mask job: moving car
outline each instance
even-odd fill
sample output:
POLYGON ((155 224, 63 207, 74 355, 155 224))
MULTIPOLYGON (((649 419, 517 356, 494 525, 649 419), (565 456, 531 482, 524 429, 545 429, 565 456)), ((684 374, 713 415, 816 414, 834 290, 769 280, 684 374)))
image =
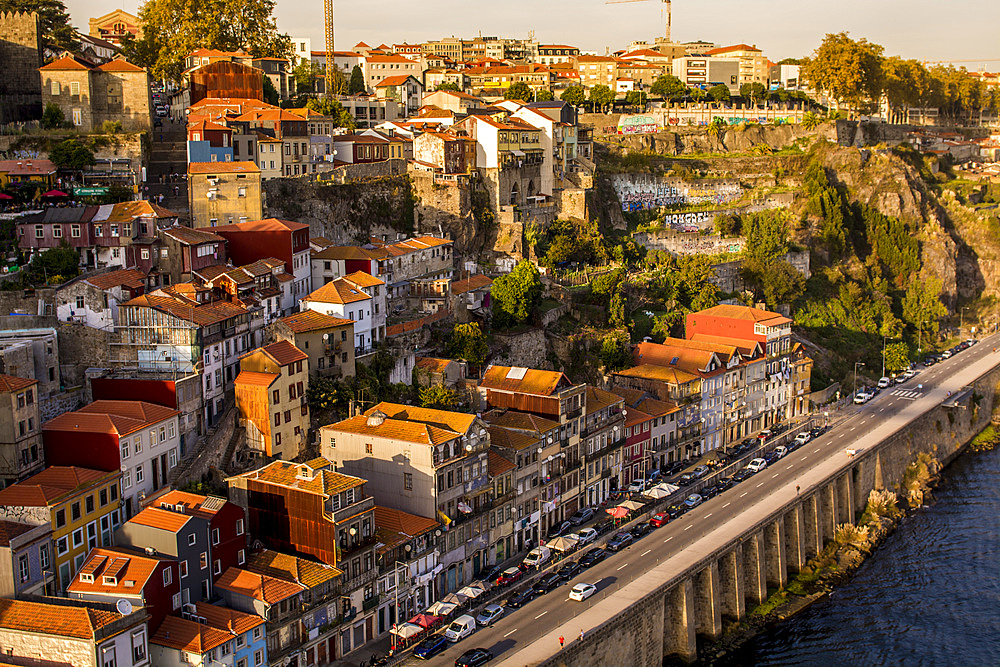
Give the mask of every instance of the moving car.
POLYGON ((504 570, 499 576, 496 582, 498 586, 509 585, 515 583, 520 580, 523 575, 523 571, 519 568, 515 567, 511 567, 504 570))
POLYGON ((598 536, 598 532, 592 528, 584 528, 577 532, 578 540, 577 544, 580 547, 584 546, 595 541, 598 536))
POLYGON ((413 654, 416 658, 423 659, 429 659, 446 649, 450 643, 448 639, 443 634, 431 636, 420 642, 414 649, 413 654))
POLYGON ((476 621, 472 616, 465 614, 455 619, 448 627, 443 634, 450 642, 455 643, 475 632, 476 628, 476 621))
POLYGON ((569 521, 574 526, 579 526, 594 517, 594 510, 588 507, 589 508, 581 508, 570 517, 569 521))
POLYGON ((607 544, 607 549, 617 552, 631 544, 633 537, 629 532, 619 532, 609 540, 607 544))
POLYGON ((597 588, 593 584, 585 583, 577 583, 572 589, 569 595, 569 599, 579 601, 583 601, 597 592, 597 588))
POLYGON ((523 561, 523 565, 528 568, 539 568, 549 561, 551 558, 551 551, 548 547, 540 546, 532 549, 526 556, 523 561))
POLYGON ((700 505, 704 502, 704 498, 698 494, 692 494, 685 499, 684 503, 690 510, 700 505))
POLYGON ((579 563, 584 568, 589 568, 605 559, 607 554, 605 548, 594 548, 584 554, 584 556, 580 558, 579 563))
POLYGON ((653 516, 650 520, 650 525, 654 528, 658 528, 665 524, 669 522, 670 518, 668 514, 662 512, 653 516))
POLYGON ((484 648, 475 648, 467 651, 460 656, 455 662, 455 667, 479 667, 492 660, 494 656, 492 652, 484 648))
POLYGON ((767 464, 765 460, 761 458, 755 458, 746 466, 746 470, 750 471, 751 473, 755 473, 760 471, 766 468, 767 464))
POLYGON ((489 604, 480 612, 476 618, 476 621, 478 625, 485 627, 489 626, 497 620, 502 617, 505 611, 503 607, 497 604, 489 604))
POLYGON ((533 586, 536 595, 542 595, 549 592, 562 584, 563 580, 557 572, 550 572, 539 579, 533 586))
POLYGON ((531 586, 516 593, 506 601, 506 606, 512 608, 519 608, 529 603, 536 597, 537 593, 531 586))

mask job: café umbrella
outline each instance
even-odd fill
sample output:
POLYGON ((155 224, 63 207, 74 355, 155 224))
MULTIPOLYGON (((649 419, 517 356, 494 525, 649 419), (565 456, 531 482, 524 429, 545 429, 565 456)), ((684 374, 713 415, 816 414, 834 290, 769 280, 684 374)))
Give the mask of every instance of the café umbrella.
POLYGON ((422 628, 429 628, 439 621, 442 617, 433 615, 421 613, 408 620, 408 624, 416 625, 422 628))
POLYGON ((622 507, 629 511, 634 511, 643 509, 643 505, 639 503, 634 501, 629 500, 619 504, 618 507, 622 507))
POLYGON ((677 492, 681 489, 677 486, 666 482, 662 482, 655 487, 663 490, 669 494, 672 494, 677 492))
POLYGON ((644 494, 647 497, 657 500, 664 498, 671 494, 659 486, 655 486, 646 491, 644 494))
POLYGON ((621 506, 615 506, 617 507, 609 508, 606 510, 611 517, 616 519, 620 519, 625 517, 628 513, 627 509, 621 506))
POLYGON ((547 546, 557 551, 564 552, 571 550, 577 546, 578 540, 570 536, 560 536, 548 542, 547 546))
POLYGON ((418 625, 411 623, 402 623, 404 624, 394 627, 391 631, 391 633, 404 640, 408 639, 423 631, 423 628, 418 625))
POLYGON ((463 595, 467 598, 473 599, 478 597, 486 591, 482 588, 473 584, 464 587, 458 591, 458 595, 463 595))
POLYGON ((425 610, 425 613, 437 616, 446 616, 452 613, 458 606, 457 604, 441 601, 437 601, 425 610))
POLYGON ((459 592, 454 592, 449 594, 442 598, 442 601, 458 605, 464 604, 467 600, 468 596, 464 595, 459 592))
POLYGON ((68 194, 59 190, 53 189, 42 194, 43 197, 68 197, 68 194))

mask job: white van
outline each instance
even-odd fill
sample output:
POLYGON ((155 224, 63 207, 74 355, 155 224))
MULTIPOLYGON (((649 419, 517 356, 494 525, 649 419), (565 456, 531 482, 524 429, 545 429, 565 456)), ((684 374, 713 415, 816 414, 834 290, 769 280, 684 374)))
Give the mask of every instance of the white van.
POLYGON ((447 628, 444 633, 445 638, 452 643, 457 642, 473 633, 476 629, 476 621, 471 615, 462 615, 454 620, 447 628))
POLYGON ((541 546, 533 549, 527 554, 522 563, 527 567, 532 568, 539 568, 549 561, 551 558, 551 550, 547 547, 541 546))

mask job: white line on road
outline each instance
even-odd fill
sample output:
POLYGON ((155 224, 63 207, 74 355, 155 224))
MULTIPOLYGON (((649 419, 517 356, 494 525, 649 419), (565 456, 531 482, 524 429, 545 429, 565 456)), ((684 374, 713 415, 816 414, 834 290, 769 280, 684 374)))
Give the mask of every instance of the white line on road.
POLYGON ((623 569, 628 566, 628 563, 625 563, 616 569, 616 571, 619 571, 623 569))
POLYGON ((518 630, 516 628, 503 635, 504 639, 518 630))
POLYGON ((800 461, 806 461, 808 457, 805 456, 801 458, 800 461))
POLYGON ((793 468, 793 465, 788 465, 786 468, 786 470, 789 470, 793 468))
POLYGON ((850 432, 852 432, 856 430, 856 427, 852 427, 850 430, 850 432))
POLYGON ((543 616, 549 612, 547 611, 543 611, 542 613, 535 617, 535 621, 536 620, 540 619, 543 616))
POLYGON ((741 498, 747 495, 747 492, 745 492, 741 494, 740 497, 741 498))
POLYGON ((728 507, 731 503, 727 503, 722 507, 724 508, 728 507))
POLYGON ((764 483, 762 482, 757 485, 756 484, 756 488, 760 488, 764 483))
POLYGON ((673 536, 669 536, 671 537, 668 537, 663 541, 664 543, 669 542, 672 538, 673 540, 673 536))
POLYGON ((650 553, 651 550, 647 550, 641 554, 640 553, 640 557, 642 557, 649 553, 650 553))
POLYGON ((686 531, 693 527, 693 524, 686 526, 684 530, 686 531))
POLYGON ((817 449, 813 450, 813 453, 818 453, 822 450, 819 448, 815 448, 817 449))
MULTIPOLYGON (((866 423, 866 420, 862 420, 859 425, 863 425, 862 426, 866 423)), ((853 428, 852 431, 854 430, 853 428)))
POLYGON ((708 519, 712 516, 712 513, 709 513, 703 518, 707 520, 708 519))

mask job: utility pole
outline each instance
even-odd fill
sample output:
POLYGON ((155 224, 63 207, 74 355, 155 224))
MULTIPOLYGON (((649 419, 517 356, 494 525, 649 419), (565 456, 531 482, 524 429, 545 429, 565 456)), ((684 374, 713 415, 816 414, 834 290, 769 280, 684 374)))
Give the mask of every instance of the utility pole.
POLYGON ((865 366, 865 362, 855 362, 854 371, 854 394, 856 397, 857 391, 857 372, 859 366, 865 366))

